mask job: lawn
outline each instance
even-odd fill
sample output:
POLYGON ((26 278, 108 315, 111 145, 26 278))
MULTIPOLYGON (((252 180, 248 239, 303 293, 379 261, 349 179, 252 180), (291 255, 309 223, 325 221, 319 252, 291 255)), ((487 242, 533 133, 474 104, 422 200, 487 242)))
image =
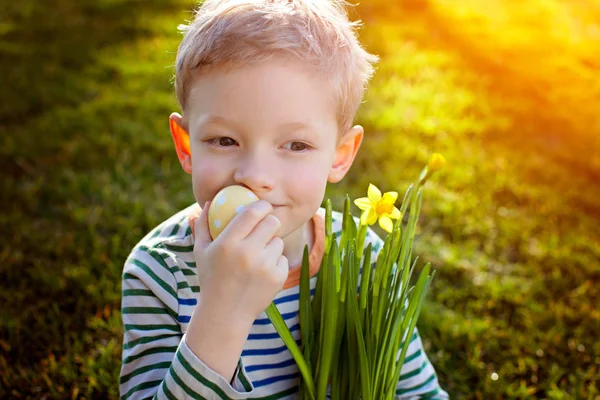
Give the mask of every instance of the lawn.
MULTIPOLYGON (((422 262, 431 261, 437 273, 419 324, 428 354, 451 398, 569 398, 600 399, 600 149, 599 76, 600 6, 587 2, 529 0, 522 2, 460 0, 454 3, 442 0, 391 2, 372 0, 355 9, 367 26, 360 32, 367 49, 383 57, 357 120, 366 127, 367 137, 353 170, 340 184, 327 190, 338 206, 343 195, 363 196, 369 182, 402 193, 432 152, 443 152, 449 164, 426 188, 415 252, 422 262)), ((190 18, 193 0, 99 0, 92 2, 23 0, 0 6, 0 230, 0 398, 117 398, 121 350, 120 277, 126 255, 144 234, 171 214, 193 202, 189 179, 180 169, 168 133, 167 115, 177 109, 172 83, 173 65, 179 38, 176 26, 190 18)))

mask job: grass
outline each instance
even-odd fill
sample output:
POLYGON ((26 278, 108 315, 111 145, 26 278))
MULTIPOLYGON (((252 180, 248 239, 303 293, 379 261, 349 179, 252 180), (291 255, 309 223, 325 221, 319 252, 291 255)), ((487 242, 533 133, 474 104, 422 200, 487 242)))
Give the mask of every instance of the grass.
MULTIPOLYGON (((593 29, 576 29, 598 20, 599 9, 582 9, 578 3, 530 0, 521 7, 502 8, 500 0, 483 3, 461 0, 461 7, 447 8, 447 2, 435 0, 392 6, 379 0, 360 6, 358 13, 368 25, 361 35, 368 48, 383 57, 358 118, 369 133, 351 174, 339 185, 327 189, 333 199, 362 196, 371 181, 383 189, 403 191, 434 150, 444 154, 450 165, 427 185, 416 249, 423 262, 431 260, 437 274, 419 324, 428 352, 443 385, 454 398, 600 398, 600 296, 596 285, 600 280, 600 184, 600 121, 592 100, 600 91, 596 70, 600 64, 592 51, 593 29)), ((0 164, 0 228, 5 233, 0 242, 0 398, 117 398, 121 348, 120 278, 123 262, 132 247, 150 228, 193 201, 188 178, 179 168, 168 134, 167 116, 177 108, 170 80, 178 39, 176 25, 189 18, 193 2, 186 0, 101 0, 93 3, 53 0, 43 3, 25 0, 0 8, 0 164)))

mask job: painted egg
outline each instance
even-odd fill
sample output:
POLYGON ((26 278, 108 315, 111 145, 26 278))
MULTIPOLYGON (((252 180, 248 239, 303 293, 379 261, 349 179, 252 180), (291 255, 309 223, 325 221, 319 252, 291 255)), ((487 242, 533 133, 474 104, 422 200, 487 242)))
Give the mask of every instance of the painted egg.
POLYGON ((219 191, 212 201, 210 205, 208 216, 210 234, 214 241, 218 236, 238 213, 242 211, 244 207, 260 199, 250 190, 242 186, 235 185, 226 187, 219 191))

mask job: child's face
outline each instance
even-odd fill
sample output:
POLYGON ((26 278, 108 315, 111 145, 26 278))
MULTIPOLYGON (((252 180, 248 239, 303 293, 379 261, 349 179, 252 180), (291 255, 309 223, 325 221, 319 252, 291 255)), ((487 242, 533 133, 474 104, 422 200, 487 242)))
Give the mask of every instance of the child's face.
POLYGON ((362 127, 356 126, 338 138, 335 99, 328 83, 297 64, 282 60, 274 60, 254 66, 240 68, 224 73, 215 72, 196 80, 191 88, 183 119, 175 113, 170 117, 190 135, 191 158, 177 149, 184 170, 192 174, 193 189, 196 200, 202 206, 224 187, 235 184, 246 186, 260 198, 270 202, 282 224, 279 236, 284 237, 299 228, 313 216, 323 200, 327 181, 336 182, 342 179, 351 164, 362 139, 362 127))

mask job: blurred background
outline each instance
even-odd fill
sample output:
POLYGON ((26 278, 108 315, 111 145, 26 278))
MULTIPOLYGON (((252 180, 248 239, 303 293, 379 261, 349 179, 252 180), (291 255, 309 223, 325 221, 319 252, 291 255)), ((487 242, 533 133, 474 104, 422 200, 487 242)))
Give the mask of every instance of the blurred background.
MULTIPOLYGON (((421 262, 431 261, 437 273, 419 324, 427 350, 442 383, 453 398, 492 399, 507 398, 600 399, 600 3, 594 0, 398 0, 365 0, 350 13, 366 22, 360 36, 368 49, 382 58, 358 118, 368 135, 350 175, 327 192, 338 205, 344 195, 363 197, 369 183, 403 193, 434 151, 442 153, 449 163, 426 187, 416 247, 421 262)), ((176 27, 190 18, 193 0, 1 1, 0 6, 0 398, 117 398, 121 350, 120 280, 123 264, 131 248, 155 225, 194 201, 188 176, 179 168, 168 130, 168 114, 177 109, 172 82, 174 60, 180 36, 176 27)))

